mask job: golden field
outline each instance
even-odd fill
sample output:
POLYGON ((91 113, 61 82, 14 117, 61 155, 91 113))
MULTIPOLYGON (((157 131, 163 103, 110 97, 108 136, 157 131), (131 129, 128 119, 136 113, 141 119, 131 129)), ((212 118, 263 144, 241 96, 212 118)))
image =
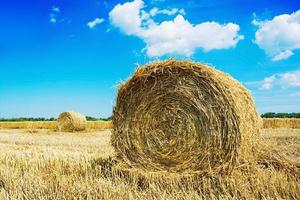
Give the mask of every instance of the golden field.
POLYGON ((264 118, 263 121, 263 127, 266 128, 289 128, 300 129, 300 119, 298 118, 264 118))
MULTIPOLYGON (((0 130, 1 128, 4 129, 51 129, 56 130, 57 128, 57 122, 55 121, 26 121, 22 122, 0 122, 0 130)), ((100 130, 112 128, 112 124, 111 121, 88 121, 87 124, 87 129, 90 130, 91 130, 95 129, 100 130)))
MULTIPOLYGON (((150 179, 133 173, 123 174, 114 169, 115 162, 112 158, 115 152, 110 144, 110 130, 98 131, 90 131, 75 133, 65 133, 44 129, 0 129, 0 199, 300 199, 300 180, 295 174, 289 173, 270 163, 253 166, 238 166, 229 176, 206 176, 198 179, 180 178, 168 173, 157 179, 154 174, 149 174, 150 179)), ((291 159, 300 163, 300 129, 264 129, 261 134, 265 142, 272 143, 274 148, 291 159)))
MULTIPOLYGON (((0 129, 31 129, 57 129, 57 125, 56 121, 38 121, 30 122, 24 121, 26 122, 0 122, 0 129)), ((267 118, 263 118, 263 127, 267 129, 270 128, 293 128, 300 129, 300 119, 294 118, 273 118, 269 119, 267 118)), ((87 124, 87 129, 90 130, 96 130, 111 129, 112 127, 112 122, 110 121, 88 121, 87 124)))

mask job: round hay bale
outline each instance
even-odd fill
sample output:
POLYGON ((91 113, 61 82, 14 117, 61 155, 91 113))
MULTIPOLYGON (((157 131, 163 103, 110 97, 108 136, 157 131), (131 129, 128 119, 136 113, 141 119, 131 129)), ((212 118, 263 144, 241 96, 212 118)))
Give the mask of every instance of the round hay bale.
POLYGON ((61 131, 69 132, 82 131, 86 129, 87 122, 85 116, 77 112, 72 111, 68 111, 60 114, 57 120, 58 125, 58 129, 61 131))
POLYGON ((151 171, 188 172, 201 172, 205 171, 216 172, 228 172, 232 170, 240 153, 250 153, 249 141, 255 138, 261 126, 261 120, 256 110, 251 94, 237 81, 227 74, 206 65, 188 61, 167 60, 160 62, 154 62, 138 68, 130 79, 119 87, 116 104, 113 115, 113 125, 112 144, 115 149, 117 156, 125 166, 151 171))

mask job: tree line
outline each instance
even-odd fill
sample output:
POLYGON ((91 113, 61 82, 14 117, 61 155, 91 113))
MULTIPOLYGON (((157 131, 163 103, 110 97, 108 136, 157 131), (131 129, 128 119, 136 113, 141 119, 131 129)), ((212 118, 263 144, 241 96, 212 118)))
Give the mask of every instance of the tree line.
MULTIPOLYGON (((14 122, 31 121, 56 121, 56 118, 50 118, 36 117, 38 118, 30 117, 20 117, 16 118, 0 118, 0 121, 5 122, 14 122)), ((86 116, 87 121, 109 121, 113 118, 112 117, 102 118, 97 118, 89 116, 86 116)))
POLYGON ((280 113, 268 112, 263 114, 260 116, 263 118, 300 118, 300 113, 280 113))
MULTIPOLYGON (((0 121, 5 122, 12 122, 29 121, 56 121, 56 118, 46 118, 40 117, 36 118, 30 117, 21 117, 17 118, 0 118, 0 121)), ((263 118, 300 118, 300 113, 282 113, 268 112, 260 115, 263 118)), ((88 116, 86 116, 87 121, 108 121, 112 120, 112 118, 111 116, 106 118, 99 118, 88 116)))

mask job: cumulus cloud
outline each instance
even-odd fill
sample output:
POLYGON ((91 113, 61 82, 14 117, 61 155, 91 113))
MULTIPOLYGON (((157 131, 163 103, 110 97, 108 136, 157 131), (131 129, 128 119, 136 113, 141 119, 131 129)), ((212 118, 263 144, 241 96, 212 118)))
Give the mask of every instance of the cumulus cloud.
POLYGON ((263 90, 268 90, 272 88, 274 86, 278 86, 282 88, 295 87, 300 87, 300 69, 298 70, 289 72, 278 74, 273 75, 269 77, 267 77, 261 82, 261 86, 260 89, 263 90))
POLYGON ((105 20, 102 18, 97 18, 92 21, 87 23, 87 26, 92 29, 93 28, 97 25, 103 23, 105 20))
POLYGON ((173 53, 187 56, 191 56, 197 48, 201 48, 205 51, 209 51, 215 49, 224 49, 229 48, 235 46, 238 41, 244 37, 237 34, 239 30, 239 26, 233 23, 229 23, 225 25, 221 25, 215 22, 207 22, 196 25, 193 25, 186 20, 184 18, 182 15, 177 15, 174 20, 170 21, 165 21, 160 24, 154 24, 150 25, 147 29, 143 30, 139 35, 146 43, 147 54, 150 56, 159 56, 173 53))
POLYGON ((205 51, 209 51, 215 49, 225 49, 233 47, 244 37, 238 34, 240 27, 236 24, 232 23, 222 24, 215 22, 206 22, 194 25, 184 18, 179 12, 184 12, 184 10, 178 9, 176 10, 177 16, 172 20, 159 23, 155 22, 151 17, 157 14, 172 14, 176 11, 168 10, 168 12, 157 9, 153 10, 153 9, 148 13, 142 9, 145 7, 143 0, 134 0, 134 1, 116 5, 109 14, 111 22, 114 26, 119 28, 124 33, 128 35, 133 35, 143 40, 146 44, 145 50, 150 57, 161 56, 168 54, 175 54, 187 56, 191 56, 198 47, 205 51))
POLYGON ((113 25, 120 28, 124 33, 129 35, 133 34, 137 34, 141 29, 142 18, 141 17, 141 10, 144 6, 144 2, 141 0, 135 0, 132 2, 127 2, 123 4, 119 4, 114 7, 109 14, 109 16, 113 25))
POLYGON ((280 15, 275 17, 271 20, 262 21, 254 20, 251 22, 258 27, 258 29, 255 34, 255 43, 262 49, 271 57, 273 61, 277 61, 281 60, 286 59, 293 55, 293 50, 300 49, 300 9, 296 12, 291 14, 286 14, 280 15))

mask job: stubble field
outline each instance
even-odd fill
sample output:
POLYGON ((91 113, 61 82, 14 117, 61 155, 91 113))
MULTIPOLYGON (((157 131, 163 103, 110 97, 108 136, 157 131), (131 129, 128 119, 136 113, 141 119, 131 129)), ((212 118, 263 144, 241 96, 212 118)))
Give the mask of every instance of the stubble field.
MULTIPOLYGON (((264 166, 244 169, 242 165, 229 176, 205 177, 189 181, 177 178, 175 182, 169 177, 148 181, 144 178, 132 178, 130 174, 122 175, 112 170, 115 163, 113 159, 114 151, 110 143, 111 131, 93 131, 82 133, 68 133, 54 132, 50 130, 39 130, 31 131, 20 129, 0 129, 0 199, 258 199, 268 199, 272 198, 283 199, 300 199, 300 185, 299 178, 292 176, 277 168, 264 166)), ((283 154, 300 164, 300 129, 264 129, 262 133, 263 140, 271 144, 283 154)))

